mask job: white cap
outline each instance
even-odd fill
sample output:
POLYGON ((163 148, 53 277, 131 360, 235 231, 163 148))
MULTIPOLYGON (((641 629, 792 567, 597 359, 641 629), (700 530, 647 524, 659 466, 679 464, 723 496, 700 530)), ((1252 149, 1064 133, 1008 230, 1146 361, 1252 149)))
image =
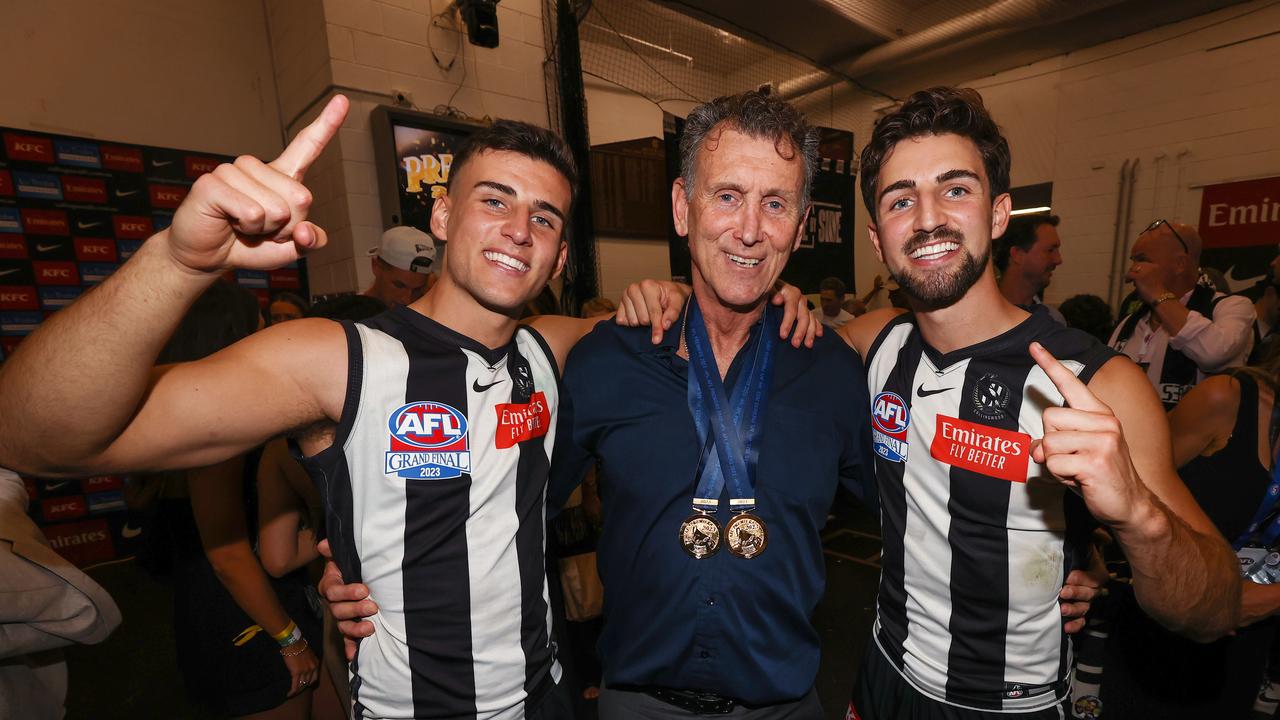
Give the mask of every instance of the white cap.
POLYGON ((382 235, 378 245, 368 251, 369 256, 377 256, 390 265, 403 270, 425 274, 429 274, 436 258, 436 249, 432 236, 415 228, 406 226, 398 226, 387 230, 382 235))

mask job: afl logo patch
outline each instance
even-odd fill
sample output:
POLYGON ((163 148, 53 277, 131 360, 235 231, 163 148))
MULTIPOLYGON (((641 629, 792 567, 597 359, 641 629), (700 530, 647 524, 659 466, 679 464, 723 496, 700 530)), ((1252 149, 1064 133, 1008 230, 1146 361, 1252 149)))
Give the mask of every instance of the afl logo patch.
POLYGON ((877 455, 892 462, 906 462, 908 446, 906 436, 910 421, 910 412, 902 397, 893 392, 881 392, 872 400, 873 448, 877 455))
POLYGON ((388 421, 389 449, 385 457, 385 474, 414 479, 442 479, 459 477, 462 473, 470 471, 470 455, 468 441, 468 426, 466 416, 448 404, 420 401, 401 406, 390 414, 388 421))

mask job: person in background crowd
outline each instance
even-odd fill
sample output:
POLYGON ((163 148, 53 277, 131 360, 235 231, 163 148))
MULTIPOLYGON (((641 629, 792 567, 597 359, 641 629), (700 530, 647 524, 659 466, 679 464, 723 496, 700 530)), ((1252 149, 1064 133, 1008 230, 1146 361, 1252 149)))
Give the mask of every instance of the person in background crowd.
MULTIPOLYGON (((1060 219, 1057 215, 1036 214, 1011 217, 1005 233, 997 243, 993 256, 995 266, 1000 273, 1000 292, 1013 304, 1028 310, 1043 303, 1042 296, 1051 281, 1053 272, 1063 261, 1060 236, 1057 231, 1060 219)), ((1062 314, 1051 306, 1047 306, 1052 317, 1061 324, 1066 324, 1062 314)))
POLYGON ((435 244, 431 236, 413 227, 399 226, 388 229, 383 233, 377 246, 368 250, 374 277, 373 284, 362 294, 376 298, 389 307, 409 304, 421 297, 427 290, 436 256, 435 244))
MULTIPOLYGON (((307 599, 308 579, 303 571, 277 579, 269 578, 254 550, 258 540, 258 495, 255 482, 259 452, 253 452, 206 467, 151 476, 150 482, 162 484, 160 514, 171 544, 174 593, 174 632, 179 668, 190 697, 215 711, 227 715, 301 719, 311 716, 312 691, 325 676, 319 673, 322 625, 307 599)), ((158 365, 203 359, 260 329, 256 300, 249 291, 226 282, 215 282, 194 304, 158 357, 158 365)))
POLYGON ((885 278, 880 274, 876 274, 873 279, 873 286, 862 298, 848 298, 843 302, 842 307, 846 312, 856 317, 866 313, 870 304, 885 286, 885 278))
MULTIPOLYGON (((1138 608, 1129 585, 1115 582, 1107 604, 1112 623, 1102 670, 1102 716, 1110 720, 1191 719, 1240 720, 1248 717, 1265 670, 1276 627, 1275 615, 1280 611, 1280 585, 1262 585, 1243 579, 1240 626, 1232 635, 1208 644, 1195 643, 1161 628, 1138 608)), ((1272 421, 1280 375, 1280 358, 1274 357, 1264 366, 1239 368, 1208 378, 1191 389, 1169 415, 1174 460, 1188 489, 1223 536, 1240 548, 1252 540, 1249 526, 1268 499, 1280 428, 1272 421)))
POLYGON ((845 299, 846 289, 844 282, 835 277, 827 277, 820 282, 819 286, 820 306, 815 312, 815 316, 824 327, 837 329, 853 318, 855 316, 842 308, 845 299))
POLYGON ((1255 289, 1258 294, 1254 302, 1256 320, 1253 326, 1253 338, 1254 344, 1248 363, 1254 365, 1262 363, 1271 352, 1276 338, 1280 336, 1276 331, 1280 325, 1280 260, 1280 253, 1270 263, 1265 279, 1259 282, 1255 289))
POLYGON ((1063 317, 1067 326, 1085 331, 1102 342, 1106 343, 1114 328, 1114 319, 1109 305, 1099 296, 1088 294, 1081 294, 1070 297, 1060 304, 1058 309, 1063 317))
POLYGON ((1126 355, 1143 368, 1166 409, 1172 409, 1189 389, 1213 372, 1246 364, 1253 344, 1254 308, 1246 297, 1224 295, 1207 286, 1197 284, 1202 243, 1198 232, 1191 226, 1159 219, 1150 224, 1139 236, 1131 251, 1132 264, 1126 275, 1144 305, 1139 310, 1122 319, 1109 340, 1110 346, 1126 355))
POLYGON ((309 305, 307 301, 294 293, 280 292, 273 296, 268 306, 268 324, 272 325, 291 320, 299 319, 308 313, 309 305))
POLYGON ((582 308, 582 317, 586 318, 615 313, 617 309, 617 305, 611 300, 603 296, 597 296, 585 302, 582 308))
POLYGON ((103 588, 52 549, 46 537, 27 514, 29 499, 21 477, 9 470, 0 467, 0 718, 31 720, 62 720, 69 679, 62 649, 73 644, 95 644, 104 641, 121 622, 120 610, 103 588))

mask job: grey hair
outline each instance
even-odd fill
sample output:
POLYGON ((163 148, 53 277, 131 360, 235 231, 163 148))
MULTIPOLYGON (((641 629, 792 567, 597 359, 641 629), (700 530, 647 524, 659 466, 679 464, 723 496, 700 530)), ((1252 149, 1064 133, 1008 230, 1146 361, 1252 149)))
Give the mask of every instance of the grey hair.
POLYGON ((680 141, 681 175, 685 182, 686 197, 691 198, 695 179, 695 158, 710 134, 715 130, 733 129, 754 138, 772 140, 780 156, 790 161, 798 150, 804 164, 804 180, 801 197, 801 211, 808 207, 813 180, 819 160, 819 135, 817 129, 808 123, 804 115, 782 99, 753 90, 735 95, 719 97, 694 108, 687 117, 680 141))

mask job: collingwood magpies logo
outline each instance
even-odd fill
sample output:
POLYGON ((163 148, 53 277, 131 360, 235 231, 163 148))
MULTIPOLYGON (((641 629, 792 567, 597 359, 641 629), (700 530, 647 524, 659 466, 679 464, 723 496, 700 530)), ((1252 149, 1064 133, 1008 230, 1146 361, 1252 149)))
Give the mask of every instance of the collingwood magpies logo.
POLYGON ((986 373, 975 383, 973 394, 974 411, 980 417, 986 420, 998 420, 1006 417, 1006 409, 1010 401, 1011 393, 1008 387, 993 373, 986 373))

